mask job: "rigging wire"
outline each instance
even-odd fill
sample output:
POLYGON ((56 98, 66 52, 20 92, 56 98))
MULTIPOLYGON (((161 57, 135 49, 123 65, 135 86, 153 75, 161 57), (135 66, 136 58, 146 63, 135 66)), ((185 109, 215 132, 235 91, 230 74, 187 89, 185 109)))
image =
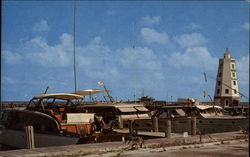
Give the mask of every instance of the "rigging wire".
POLYGON ((200 60, 198 60, 198 64, 201 65, 201 69, 199 69, 199 73, 203 73, 203 78, 204 76, 205 83, 201 83, 204 85, 200 86, 199 90, 202 90, 203 91, 204 95, 204 99, 205 97, 205 93, 204 92, 206 91, 207 94, 210 95, 208 94, 209 92, 208 93, 209 85, 206 73, 207 69, 206 67, 208 66, 204 65, 207 63, 200 60))
POLYGON ((207 81, 206 73, 204 71, 204 77, 206 83, 207 81))
MULTIPOLYGON (((222 84, 231 89, 236 91, 236 92, 240 94, 240 96, 241 96, 249 100, 249 97, 248 97, 242 93, 235 89, 231 87, 227 84, 223 82, 221 82, 222 84)), ((209 75, 205 75, 208 77, 216 81, 216 79, 212 77, 209 76, 209 75)))

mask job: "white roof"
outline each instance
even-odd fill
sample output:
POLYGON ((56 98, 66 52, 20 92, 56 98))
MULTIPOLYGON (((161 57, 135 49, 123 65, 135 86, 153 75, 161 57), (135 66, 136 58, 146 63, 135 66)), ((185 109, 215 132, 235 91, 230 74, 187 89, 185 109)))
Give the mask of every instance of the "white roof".
POLYGON ((203 110, 205 110, 211 108, 215 108, 222 109, 222 107, 214 105, 215 106, 207 105, 196 105, 197 108, 203 110))
MULTIPOLYGON (((90 95, 98 93, 102 93, 106 91, 105 90, 93 89, 85 89, 87 90, 82 90, 74 92, 71 94, 85 95, 90 95)), ((108 92, 111 92, 109 89, 108 92)))
POLYGON ((33 97, 33 99, 43 99, 50 98, 59 99, 68 100, 79 99, 83 99, 83 96, 75 94, 65 93, 52 93, 50 94, 40 94, 33 97))

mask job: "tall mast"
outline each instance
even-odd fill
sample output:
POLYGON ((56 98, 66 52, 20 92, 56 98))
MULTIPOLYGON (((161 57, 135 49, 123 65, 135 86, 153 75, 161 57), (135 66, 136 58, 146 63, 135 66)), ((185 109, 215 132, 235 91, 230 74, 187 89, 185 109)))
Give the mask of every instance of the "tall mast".
POLYGON ((75 24, 75 20, 76 6, 76 1, 74 0, 74 18, 73 25, 74 39, 74 44, 73 48, 74 54, 74 85, 75 93, 77 91, 76 76, 76 51, 75 53, 76 45, 76 33, 75 24))
POLYGON ((135 27, 133 22, 132 25, 132 51, 134 58, 134 101, 136 104, 136 99, 137 85, 137 80, 136 73, 137 72, 136 65, 136 57, 135 46, 134 35, 134 31, 135 27))

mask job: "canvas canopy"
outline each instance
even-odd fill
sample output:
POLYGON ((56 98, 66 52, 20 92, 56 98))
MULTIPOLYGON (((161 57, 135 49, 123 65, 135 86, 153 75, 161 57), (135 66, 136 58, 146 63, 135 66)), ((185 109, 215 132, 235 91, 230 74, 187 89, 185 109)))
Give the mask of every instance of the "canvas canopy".
POLYGON ((216 106, 206 105, 197 105, 196 108, 203 110, 210 109, 208 108, 213 108, 213 107, 218 109, 222 109, 222 107, 218 106, 214 105, 216 106))
POLYGON ((136 109, 140 111, 148 111, 148 109, 143 106, 135 106, 136 109))
POLYGON ((120 115, 121 119, 150 119, 149 115, 147 114, 133 114, 129 115, 120 115))
POLYGON ((52 93, 50 94, 40 94, 33 97, 33 99, 44 99, 48 98, 46 99, 50 98, 59 99, 68 100, 79 99, 83 99, 83 96, 75 94, 65 93, 52 93))
MULTIPOLYGON (((102 93, 106 91, 105 90, 93 89, 85 89, 87 90, 82 90, 74 92, 71 94, 85 95, 90 95, 98 93, 102 93)), ((111 92, 109 89, 108 92, 111 92)))
POLYGON ((175 109, 176 112, 181 116, 185 116, 185 112, 181 109, 175 109))
POLYGON ((136 112, 137 110, 133 107, 116 107, 122 112, 136 112))

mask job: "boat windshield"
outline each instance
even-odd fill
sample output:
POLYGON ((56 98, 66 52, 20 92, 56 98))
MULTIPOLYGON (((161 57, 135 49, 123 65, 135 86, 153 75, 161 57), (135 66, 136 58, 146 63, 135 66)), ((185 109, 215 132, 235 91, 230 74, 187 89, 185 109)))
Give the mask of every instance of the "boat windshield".
POLYGON ((80 104, 83 97, 83 96, 78 95, 74 94, 64 94, 59 93, 55 94, 42 94, 34 96, 31 100, 28 105, 29 108, 34 108, 32 107, 40 108, 40 107, 44 109, 52 108, 57 107, 63 107, 67 106, 68 107, 73 106, 77 104, 80 104))

